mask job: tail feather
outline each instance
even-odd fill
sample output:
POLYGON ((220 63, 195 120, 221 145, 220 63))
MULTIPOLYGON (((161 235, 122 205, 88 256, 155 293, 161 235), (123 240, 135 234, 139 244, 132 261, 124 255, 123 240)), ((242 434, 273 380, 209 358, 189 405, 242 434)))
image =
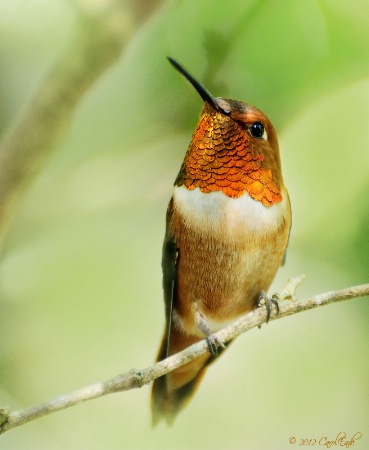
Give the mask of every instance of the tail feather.
MULTIPOLYGON (((218 355, 214 357, 207 353, 199 357, 185 365, 155 380, 152 386, 151 398, 152 424, 154 427, 160 420, 164 419, 168 425, 171 425, 180 411, 187 405, 196 391, 206 371, 207 367, 223 353, 224 349, 219 347, 218 355)), ((169 354, 172 355, 201 340, 201 338, 185 335, 172 328, 170 337, 169 354)), ((167 340, 166 331, 164 334, 156 361, 161 361, 167 357, 167 340)), ((231 341, 225 344, 226 349, 231 341)))
MULTIPOLYGON (((152 419, 152 425, 155 426, 161 419, 165 419, 168 425, 171 425, 179 412, 186 406, 197 389, 205 373, 210 357, 208 353, 167 374, 155 380, 152 387, 151 399, 152 419)), ((177 332, 172 329, 171 337, 170 354, 174 354, 183 349, 202 339, 192 336, 186 336, 177 332)), ((164 334, 158 355, 157 361, 163 360, 166 356, 166 335, 164 334)))
POLYGON ((197 389, 202 378, 206 370, 204 367, 191 382, 190 381, 181 387, 170 392, 167 387, 167 375, 155 380, 152 392, 152 425, 155 426, 163 419, 167 422, 168 425, 172 425, 177 415, 189 402, 197 389))

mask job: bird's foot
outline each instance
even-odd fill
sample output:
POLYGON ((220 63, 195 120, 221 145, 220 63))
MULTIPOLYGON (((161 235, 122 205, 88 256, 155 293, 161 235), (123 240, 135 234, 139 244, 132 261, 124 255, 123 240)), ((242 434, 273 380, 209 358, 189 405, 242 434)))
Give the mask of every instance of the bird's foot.
POLYGON ((267 314, 266 315, 266 323, 268 323, 270 319, 273 306, 275 306, 278 315, 279 311, 279 304, 277 295, 273 295, 269 298, 264 291, 261 291, 259 296, 258 307, 263 307, 265 305, 267 314))
MULTIPOLYGON (((296 301, 295 295, 295 291, 297 287, 301 284, 305 277, 305 274, 301 274, 294 277, 289 280, 287 285, 281 292, 274 294, 270 297, 267 296, 264 291, 261 291, 259 296, 258 307, 266 306, 267 311, 266 324, 270 320, 273 304, 275 306, 278 314, 279 312, 279 302, 287 300, 290 301, 296 301)), ((258 328, 262 328, 259 325, 258 328)))
POLYGON ((206 337, 209 351, 212 357, 214 357, 218 356, 218 348, 224 349, 227 347, 223 344, 224 343, 218 339, 211 331, 206 321, 206 320, 199 310, 197 310, 196 319, 197 325, 199 329, 206 337))
POLYGON ((207 336, 207 340, 209 351, 212 357, 214 357, 218 356, 218 348, 220 347, 223 349, 227 348, 226 347, 214 334, 210 334, 208 335, 207 336))

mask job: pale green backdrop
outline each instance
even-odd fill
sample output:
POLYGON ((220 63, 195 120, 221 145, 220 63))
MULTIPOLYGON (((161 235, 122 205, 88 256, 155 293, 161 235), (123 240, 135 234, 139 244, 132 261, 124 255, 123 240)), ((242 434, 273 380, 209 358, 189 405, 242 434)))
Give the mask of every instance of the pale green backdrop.
MULTIPOLYGON (((160 261, 166 209, 172 186, 203 104, 195 92, 166 62, 166 54, 177 58, 217 96, 235 98, 254 104, 267 113, 279 132, 284 175, 293 205, 293 225, 286 266, 279 272, 272 290, 281 289, 289 278, 303 272, 308 276, 297 294, 300 298, 369 281, 369 3, 364 0, 230 0, 172 0, 161 3, 147 20, 132 24, 134 31, 118 62, 93 85, 79 106, 70 131, 33 179, 16 207, 3 247, 0 264, 0 406, 19 409, 134 368, 145 368, 154 361, 164 322, 160 261)), ((359 430, 363 435, 354 448, 369 449, 369 310, 367 298, 338 304, 278 321, 241 336, 207 374, 195 398, 170 429, 163 425, 154 430, 150 428, 149 387, 117 394, 57 413, 1 435, 0 450, 112 449, 281 450, 297 447, 302 439, 335 438, 340 431, 350 437, 359 430), (288 442, 294 435, 296 444, 288 442)), ((0 0, 0 130, 7 129, 69 42, 76 24, 72 2, 57 0, 0 0)))

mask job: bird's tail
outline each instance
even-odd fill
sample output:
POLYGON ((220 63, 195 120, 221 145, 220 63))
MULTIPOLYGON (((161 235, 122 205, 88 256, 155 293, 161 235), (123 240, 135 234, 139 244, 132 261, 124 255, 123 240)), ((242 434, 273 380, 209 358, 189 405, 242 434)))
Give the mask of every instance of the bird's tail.
MULTIPOLYGON (((205 373, 207 365, 213 360, 208 353, 206 353, 185 365, 155 380, 152 387, 151 399, 152 421, 154 427, 161 419, 165 419, 168 424, 172 424, 176 416, 187 404, 197 389, 205 373)), ((177 331, 173 327, 171 331, 170 342, 170 354, 174 354, 197 342, 202 339, 195 336, 187 336, 177 331)), ((156 361, 161 361, 166 357, 167 337, 165 331, 156 361)))

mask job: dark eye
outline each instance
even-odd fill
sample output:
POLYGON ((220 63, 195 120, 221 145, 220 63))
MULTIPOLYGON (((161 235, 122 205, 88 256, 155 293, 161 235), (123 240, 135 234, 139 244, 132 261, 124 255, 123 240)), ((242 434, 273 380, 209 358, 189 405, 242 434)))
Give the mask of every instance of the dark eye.
POLYGON ((254 122, 256 123, 251 124, 249 128, 250 132, 253 137, 258 139, 265 138, 266 138, 266 136, 265 129, 263 124, 259 122, 254 122))

